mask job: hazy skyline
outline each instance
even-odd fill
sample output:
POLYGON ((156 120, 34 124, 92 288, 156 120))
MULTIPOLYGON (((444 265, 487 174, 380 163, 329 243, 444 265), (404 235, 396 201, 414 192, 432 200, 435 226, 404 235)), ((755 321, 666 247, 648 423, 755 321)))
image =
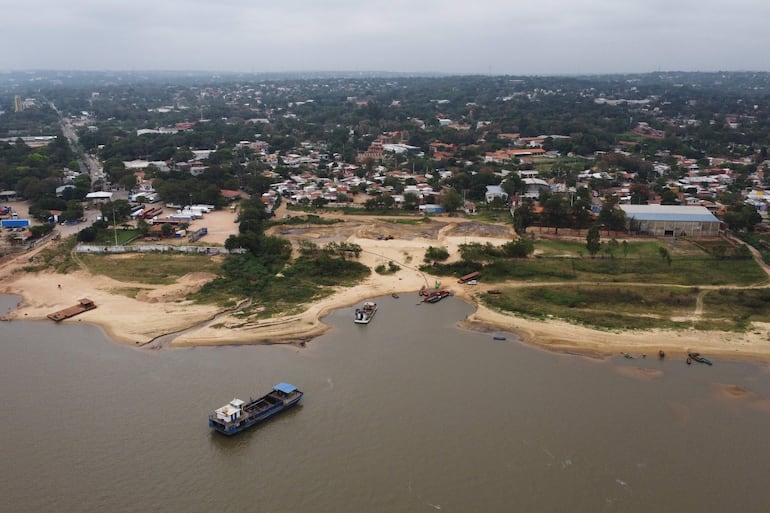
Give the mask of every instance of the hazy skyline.
POLYGON ((727 4, 711 0, 542 0, 535 2, 495 0, 358 1, 344 0, 261 2, 250 0, 109 0, 72 0, 63 3, 50 0, 16 0, 3 8, 5 23, 0 35, 0 44, 5 50, 0 58, 0 69, 162 70, 198 70, 263 72, 286 71, 376 71, 517 74, 564 74, 666 71, 770 71, 770 40, 764 35, 770 15, 770 2, 755 0, 736 0, 727 4))

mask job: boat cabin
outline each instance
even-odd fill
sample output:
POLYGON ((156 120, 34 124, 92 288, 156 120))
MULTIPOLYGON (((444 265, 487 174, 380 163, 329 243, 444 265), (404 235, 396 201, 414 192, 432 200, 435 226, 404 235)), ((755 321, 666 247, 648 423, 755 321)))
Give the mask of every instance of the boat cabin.
POLYGON ((83 298, 78 300, 80 306, 83 308, 87 310, 93 309, 96 307, 94 302, 90 299, 86 298, 83 298))
POLYGON ((282 398, 288 397, 297 391, 297 387, 288 383, 282 382, 274 386, 274 391, 277 392, 277 395, 282 398))
POLYGON ((231 402, 215 411, 217 420, 228 422, 232 422, 240 418, 243 412, 244 401, 236 398, 234 398, 231 402))

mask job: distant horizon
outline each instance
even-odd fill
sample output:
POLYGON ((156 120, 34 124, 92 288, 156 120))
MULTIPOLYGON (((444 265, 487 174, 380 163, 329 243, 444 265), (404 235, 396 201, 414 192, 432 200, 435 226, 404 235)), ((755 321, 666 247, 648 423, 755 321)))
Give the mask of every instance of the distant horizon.
POLYGON ((716 0, 625 0, 542 0, 536 4, 494 0, 476 0, 471 4, 461 0, 395 0, 367 2, 356 0, 287 0, 269 3, 233 0, 216 3, 199 0, 134 0, 127 2, 29 0, 11 3, 2 11, 8 22, 0 34, 0 47, 10 49, 0 57, 1 70, 208 70, 221 73, 283 73, 307 70, 393 70, 405 74, 487 75, 496 76, 559 76, 651 73, 662 70, 750 70, 763 67, 770 71, 770 38, 763 37, 770 14, 770 2, 755 0, 733 0, 728 6, 716 0))
POLYGON ((770 74, 770 70, 748 69, 724 69, 702 70, 667 69, 645 71, 604 71, 572 73, 565 72, 543 73, 503 73, 455 72, 431 70, 419 71, 406 71, 379 69, 340 69, 276 70, 247 71, 241 70, 207 69, 203 68, 195 69, 177 69, 147 68, 143 69, 75 68, 9 68, 0 70, 0 74, 27 73, 81 73, 110 74, 175 74, 179 75, 190 74, 200 75, 205 74, 218 75, 326 75, 332 77, 336 76, 375 75, 393 75, 423 77, 430 76, 453 77, 553 77, 613 76, 636 75, 682 74, 770 74))

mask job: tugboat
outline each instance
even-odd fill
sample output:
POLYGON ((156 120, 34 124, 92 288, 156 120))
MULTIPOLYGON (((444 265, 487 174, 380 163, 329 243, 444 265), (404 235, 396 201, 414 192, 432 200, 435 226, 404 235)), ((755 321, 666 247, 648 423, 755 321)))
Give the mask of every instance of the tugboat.
POLYGON ((376 313, 378 307, 376 303, 368 301, 363 304, 362 308, 356 309, 355 314, 354 322, 357 324, 368 324, 372 319, 376 313))

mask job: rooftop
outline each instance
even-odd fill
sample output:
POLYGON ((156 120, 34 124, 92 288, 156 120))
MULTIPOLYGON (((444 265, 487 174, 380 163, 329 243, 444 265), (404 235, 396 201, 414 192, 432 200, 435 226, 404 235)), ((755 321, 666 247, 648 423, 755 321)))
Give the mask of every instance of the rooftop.
POLYGON ((638 220, 655 221, 683 221, 706 222, 720 222, 707 208, 700 206, 658 205, 620 205, 620 208, 626 213, 627 217, 638 220))

